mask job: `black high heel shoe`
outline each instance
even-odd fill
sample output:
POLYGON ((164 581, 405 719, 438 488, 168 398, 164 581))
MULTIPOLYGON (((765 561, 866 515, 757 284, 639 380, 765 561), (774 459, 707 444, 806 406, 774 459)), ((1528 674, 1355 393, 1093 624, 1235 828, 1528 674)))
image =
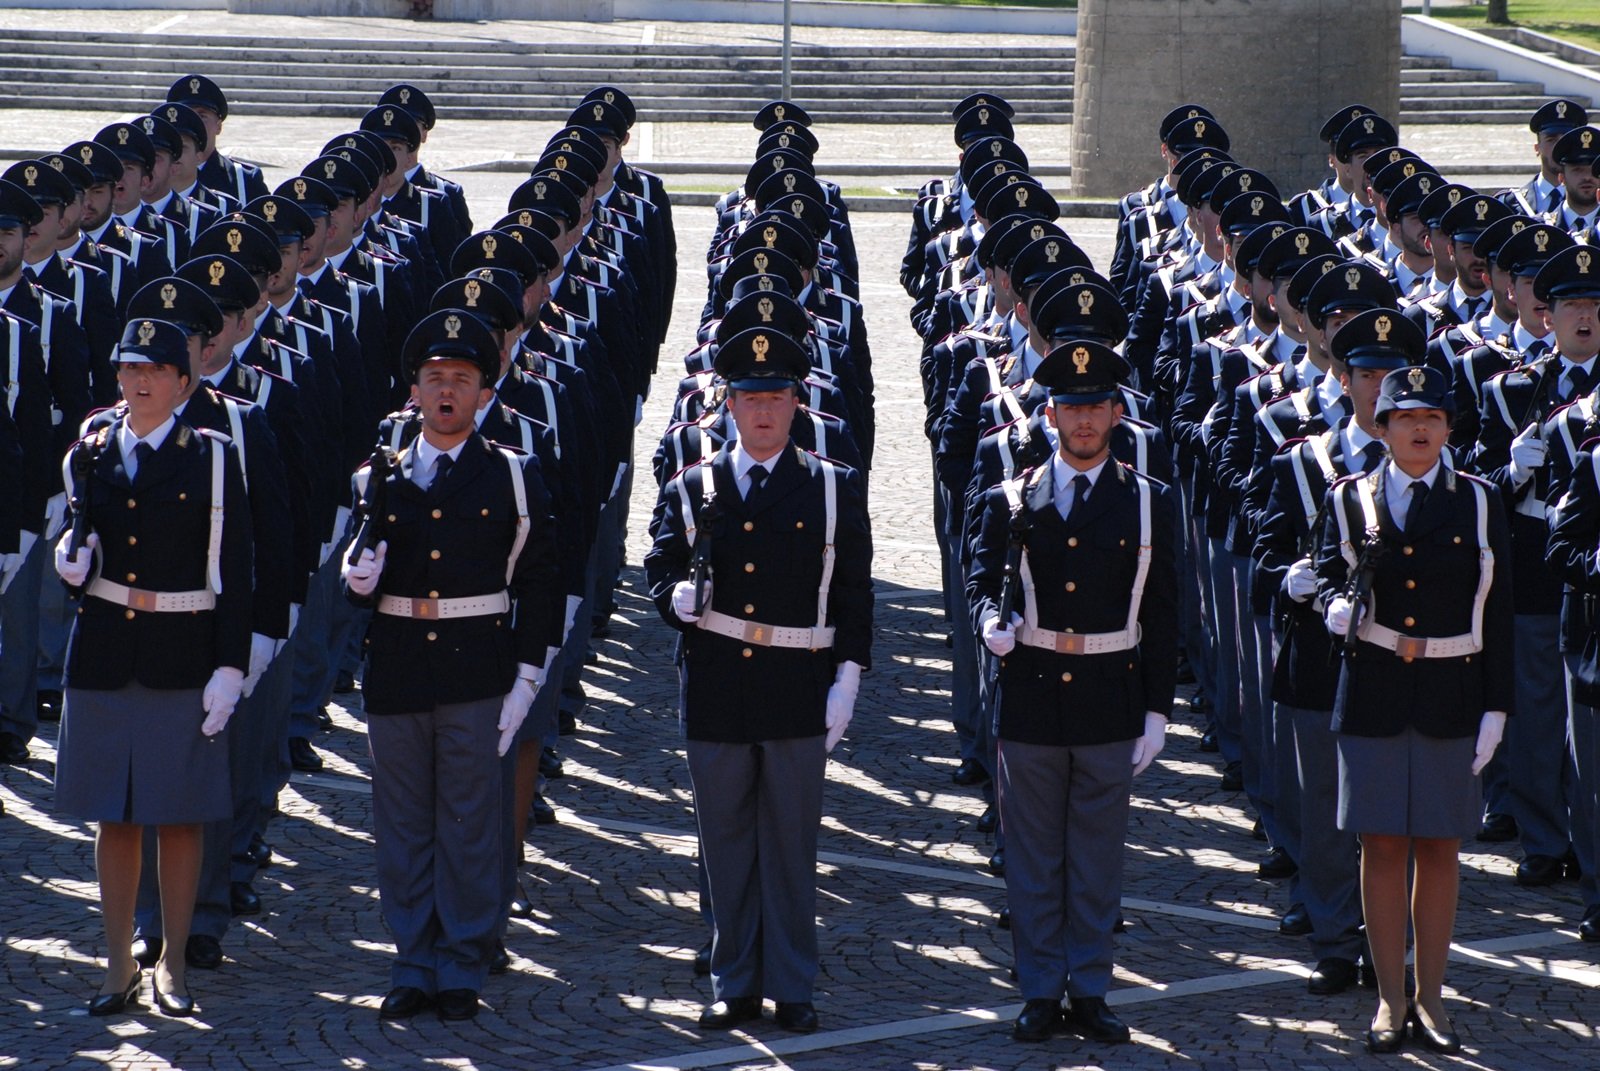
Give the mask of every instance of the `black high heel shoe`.
POLYGON ((1424 1048, 1439 1054, 1452 1054, 1461 1052, 1461 1041, 1459 1035, 1452 1029, 1438 1030, 1424 1024, 1414 1006, 1408 1013, 1408 1025, 1412 1037, 1421 1042, 1424 1048))
POLYGON ((153 973, 152 986, 156 1005, 163 1014, 172 1017, 192 1017, 194 1013, 194 1002, 192 997, 186 994, 181 995, 162 991, 157 978, 153 973))
POLYGON ((120 992, 98 994, 89 1000, 88 1013, 92 1016, 106 1016, 118 1014, 129 1008, 140 1007, 140 991, 143 971, 136 969, 125 990, 120 992))
POLYGON ((1409 1007, 1407 1012, 1400 1020, 1397 1026, 1381 1030, 1369 1028, 1365 1035, 1365 1047, 1368 1052, 1374 1054, 1386 1054, 1398 1052, 1401 1048, 1412 1013, 1409 1007))

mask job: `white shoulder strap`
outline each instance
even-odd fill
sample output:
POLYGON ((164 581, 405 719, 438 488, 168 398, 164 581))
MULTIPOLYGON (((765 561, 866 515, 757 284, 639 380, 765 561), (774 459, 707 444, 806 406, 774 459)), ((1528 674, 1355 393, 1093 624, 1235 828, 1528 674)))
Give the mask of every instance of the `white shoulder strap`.
POLYGON ((231 438, 237 450, 241 477, 248 492, 248 473, 245 461, 246 446, 245 442, 242 411, 238 402, 225 396, 219 396, 227 414, 231 438))
MULTIPOLYGON (((207 440, 211 451, 211 494, 207 559, 209 583, 212 591, 218 595, 222 594, 222 581, 220 564, 225 508, 225 495, 224 444, 213 438, 207 440)), ((243 469, 242 447, 239 452, 241 456, 240 468, 243 469)))
POLYGON ((526 542, 531 529, 526 491, 521 457, 513 451, 496 446, 495 450, 500 454, 508 466, 517 514, 517 528, 512 548, 507 560, 506 581, 508 585, 511 581, 517 560, 526 542))
POLYGON ((829 592, 836 559, 835 539, 837 523, 838 474, 836 466, 828 460, 819 458, 824 481, 825 503, 825 519, 823 564, 818 593, 818 608, 815 628, 820 629, 826 627, 829 592))
MULTIPOLYGON (((0 324, 6 329, 8 358, 7 369, 8 378, 5 389, 8 414, 14 417, 17 400, 20 392, 20 333, 15 322, 0 318, 0 324)), ((115 360, 115 350, 112 359, 115 360)))

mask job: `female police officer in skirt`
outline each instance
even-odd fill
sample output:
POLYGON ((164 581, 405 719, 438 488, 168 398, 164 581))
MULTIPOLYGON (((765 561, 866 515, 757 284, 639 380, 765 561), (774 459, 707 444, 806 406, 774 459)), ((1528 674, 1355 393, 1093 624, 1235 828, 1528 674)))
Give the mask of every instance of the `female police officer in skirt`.
POLYGON ((151 979, 157 1005, 168 1015, 191 1015, 184 956, 199 872, 202 824, 231 815, 227 746, 219 737, 239 698, 250 651, 252 540, 249 509, 223 510, 227 502, 245 503, 239 467, 230 443, 177 422, 173 413, 204 338, 166 320, 130 319, 118 350, 118 380, 125 404, 111 424, 73 447, 66 462, 76 515, 56 549, 56 569, 66 584, 85 593, 69 642, 56 788, 60 810, 99 823, 95 854, 109 954, 106 980, 88 1007, 92 1015, 110 1015, 139 1003, 140 974, 130 948, 144 826, 157 826, 165 950, 151 979))
MULTIPOLYGON (((1511 703, 1513 672, 1508 528, 1498 490, 1486 481, 1454 471, 1441 461, 1454 413, 1450 379, 1433 368, 1407 367, 1387 374, 1375 410, 1389 459, 1372 473, 1342 479, 1330 490, 1316 566, 1321 604, 1330 633, 1342 642, 1344 656, 1333 713, 1339 769, 1338 827, 1360 835, 1362 901, 1380 1002, 1365 1039, 1369 1052, 1396 1052, 1408 1029, 1425 1047, 1444 1053, 1461 1046, 1442 1004, 1443 976, 1457 904, 1459 841, 1479 827, 1482 770, 1498 744, 1511 703), (1415 1006, 1405 1006, 1404 973, 1408 911, 1408 862, 1416 861, 1409 907, 1415 938, 1415 1006)), ((1425 341, 1420 330, 1389 310, 1370 310, 1341 328, 1334 345, 1349 355, 1400 351, 1411 362, 1423 360, 1425 341)))

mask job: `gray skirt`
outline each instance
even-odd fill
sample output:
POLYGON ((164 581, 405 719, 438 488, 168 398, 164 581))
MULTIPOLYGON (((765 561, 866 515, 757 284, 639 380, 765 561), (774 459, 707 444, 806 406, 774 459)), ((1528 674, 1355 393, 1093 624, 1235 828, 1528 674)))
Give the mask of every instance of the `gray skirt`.
POLYGON ((55 788, 57 809, 85 820, 150 825, 200 823, 229 818, 232 814, 226 729, 213 738, 202 735, 203 714, 201 689, 153 690, 134 683, 117 690, 66 689, 59 738, 55 788))
POLYGON ((1482 822, 1481 778, 1470 771, 1476 751, 1476 737, 1434 739, 1409 728, 1397 736, 1372 737, 1338 734, 1336 742, 1338 758, 1338 828, 1343 831, 1366 834, 1448 839, 1465 838, 1477 832, 1482 822))

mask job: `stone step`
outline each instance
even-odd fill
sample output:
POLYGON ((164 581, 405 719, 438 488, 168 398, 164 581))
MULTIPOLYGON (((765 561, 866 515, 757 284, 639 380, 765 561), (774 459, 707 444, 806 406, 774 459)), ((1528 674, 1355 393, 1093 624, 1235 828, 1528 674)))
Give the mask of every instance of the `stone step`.
MULTIPOLYGON (((487 85, 492 93, 508 85, 535 87, 553 94, 576 92, 579 97, 596 85, 617 80, 617 71, 605 68, 350 68, 241 63, 230 68, 227 87, 232 97, 235 85, 247 94, 254 84, 285 86, 297 84, 342 89, 370 100, 400 78, 425 87, 432 94, 467 92, 466 85, 487 85)), ((12 80, 46 83, 67 81, 105 85, 158 85, 162 91, 189 68, 145 63, 101 66, 94 61, 20 57, 0 52, 0 69, 12 80)), ((905 85, 949 95, 945 86, 958 74, 934 68, 916 71, 882 68, 848 72, 821 71, 799 63, 792 69, 796 88, 905 85)), ((692 86, 728 83, 777 84, 782 75, 779 65, 753 64, 710 72, 702 68, 648 69, 625 80, 630 96, 650 95, 659 86, 692 86)), ((984 84, 1012 100, 1018 96, 1050 94, 1072 87, 1071 77, 1041 81, 1036 70, 986 73, 984 84)))
POLYGON ((1501 109, 1477 108, 1473 109, 1421 110, 1402 107, 1400 119, 1402 127, 1407 124, 1478 124, 1525 125, 1533 108, 1526 106, 1501 109))
POLYGON ((1497 81, 1493 80, 1483 81, 1474 80, 1443 83, 1424 82, 1420 83, 1401 81, 1400 92, 1402 100, 1411 97, 1437 97, 1442 98, 1468 96, 1532 97, 1544 97, 1542 86, 1536 83, 1497 81))
POLYGON ((1522 98, 1500 95, 1427 97, 1401 96, 1400 103, 1402 112, 1409 111, 1424 113, 1463 111, 1491 111, 1514 112, 1523 116, 1523 123, 1544 98, 1532 96, 1522 98))

